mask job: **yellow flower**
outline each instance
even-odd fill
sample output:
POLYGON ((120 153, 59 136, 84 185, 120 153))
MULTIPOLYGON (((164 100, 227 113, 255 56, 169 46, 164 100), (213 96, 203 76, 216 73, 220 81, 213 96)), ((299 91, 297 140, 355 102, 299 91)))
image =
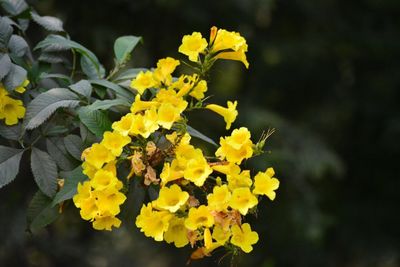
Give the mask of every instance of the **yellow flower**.
POLYGON ((86 161, 82 163, 82 169, 83 169, 82 173, 89 177, 91 179, 93 178, 95 174, 95 173, 99 170, 87 162, 86 161))
POLYGON ((270 200, 274 200, 276 196, 275 189, 276 191, 279 187, 279 180, 273 177, 275 173, 273 169, 274 168, 269 168, 264 172, 260 172, 256 175, 254 179, 255 179, 253 193, 259 195, 266 195, 270 200))
POLYGON ((241 171, 239 166, 233 163, 229 163, 227 164, 223 164, 213 165, 212 168, 215 171, 222 173, 226 175, 233 175, 241 173, 239 172, 241 171))
POLYGON ((153 237, 157 241, 162 241, 164 233, 168 230, 169 226, 169 222, 173 216, 173 215, 166 211, 154 211, 150 202, 147 206, 143 205, 139 214, 136 219, 136 227, 141 228, 141 232, 144 232, 145 236, 149 237, 153 237))
POLYGON ((201 156, 201 157, 194 158, 189 160, 186 167, 184 171, 184 178, 192 182, 197 186, 199 187, 203 185, 205 181, 212 172, 212 170, 202 155, 201 156))
POLYGON ((115 157, 105 146, 101 144, 96 143, 92 145, 84 160, 96 168, 99 169, 103 166, 103 164, 113 161, 115 157))
POLYGON ((77 188, 77 194, 74 195, 73 200, 74 203, 77 208, 80 208, 83 202, 92 197, 91 191, 92 192, 91 186, 89 181, 85 181, 83 184, 79 182, 77 188))
POLYGON ((124 136, 126 136, 131 132, 132 126, 136 117, 135 116, 134 114, 130 113, 126 114, 128 115, 123 116, 120 120, 113 123, 112 125, 112 129, 120 134, 124 136))
POLYGON ((153 77, 153 73, 150 71, 145 71, 147 72, 140 71, 136 78, 131 81, 131 88, 136 89, 140 95, 143 94, 143 93, 146 89, 154 87, 156 84, 156 82, 153 77))
POLYGON ((105 215, 101 216, 98 216, 93 222, 93 228, 97 230, 104 230, 111 231, 112 229, 112 227, 119 228, 121 224, 121 221, 117 218, 111 215, 105 215))
POLYGON ((220 146, 214 155, 222 159, 226 159, 230 162, 240 164, 242 160, 250 158, 253 154, 253 150, 252 148, 253 144, 250 139, 251 135, 248 129, 243 127, 233 130, 232 135, 224 138, 220 137, 220 146))
POLYGON ((171 104, 179 110, 179 113, 182 113, 186 108, 188 104, 188 102, 184 100, 181 96, 178 96, 174 89, 161 89, 153 100, 161 104, 164 103, 169 103, 171 104))
POLYGON ((179 60, 169 57, 161 59, 157 62, 157 67, 154 72, 154 78, 160 83, 162 83, 166 85, 170 85, 172 78, 171 74, 173 73, 176 68, 180 64, 179 60))
POLYGON ((99 210, 102 214, 107 213, 114 216, 120 213, 120 208, 119 206, 123 204, 126 200, 126 196, 125 195, 114 188, 110 188, 105 190, 99 191, 94 191, 94 194, 97 199, 96 203, 99 210))
POLYGON ((186 218, 185 223, 185 225, 188 229, 193 231, 201 227, 212 227, 214 224, 214 218, 211 214, 207 206, 202 205, 197 208, 192 207, 189 210, 188 218, 186 218))
POLYGON ((212 237, 221 245, 225 245, 225 244, 229 239, 231 235, 231 232, 229 228, 226 230, 225 230, 219 225, 215 225, 213 230, 212 237))
POLYGON ((94 189, 99 190, 101 190, 107 188, 113 187, 115 188, 120 181, 118 179, 112 172, 101 169, 99 170, 98 170, 91 181, 91 185, 94 189))
POLYGON ((207 82, 204 80, 202 80, 197 83, 197 84, 191 91, 189 95, 197 99, 198 100, 200 100, 204 98, 204 94, 207 90, 208 89, 207 82))
POLYGON ((25 115, 25 111, 26 111, 22 101, 20 100, 16 100, 4 94, 5 95, 1 96, 0 103, 0 119, 5 119, 5 124, 8 125, 14 125, 18 123, 18 119, 22 119, 25 115))
POLYGON ((228 174, 227 176, 228 186, 230 190, 233 190, 237 188, 244 187, 249 187, 252 185, 252 181, 250 176, 250 172, 249 170, 245 170, 241 172, 236 174, 228 174))
POLYGON ((206 106, 206 108, 211 110, 222 116, 223 116, 224 119, 226 123, 226 129, 228 130, 231 126, 231 125, 235 120, 238 114, 237 110, 236 109, 237 105, 237 101, 231 102, 232 101, 228 101, 227 104, 227 108, 214 104, 210 104, 206 106))
POLYGON ((232 236, 230 242, 234 245, 240 247, 243 251, 247 253, 251 252, 253 248, 252 245, 256 244, 258 241, 258 234, 254 231, 252 231, 250 226, 248 223, 244 223, 240 228, 238 225, 234 225, 231 230, 232 230, 232 236))
POLYGON ((170 220, 168 229, 165 233, 164 235, 164 239, 167 243, 171 243, 173 242, 176 247, 179 248, 186 246, 189 242, 188 235, 188 231, 186 228, 184 223, 185 219, 174 216, 171 220, 170 220))
POLYGON ((163 169, 160 175, 161 181, 161 185, 163 186, 169 182, 172 181, 179 179, 183 177, 183 169, 180 168, 178 164, 177 160, 173 160, 171 164, 167 162, 164 163, 163 169))
POLYGON ((131 138, 128 136, 124 136, 120 134, 117 132, 110 132, 108 131, 103 134, 103 139, 101 142, 102 145, 111 151, 112 154, 117 157, 121 155, 123 148, 123 147, 131 142, 131 138))
POLYGON ((158 103, 154 101, 143 101, 141 100, 141 96, 142 95, 138 94, 135 96, 135 100, 132 105, 130 109, 133 114, 140 112, 140 111, 147 110, 153 107, 158 107, 159 103, 158 103))
POLYGON ((162 187, 159 192, 159 196, 153 203, 158 209, 162 209, 170 211, 172 213, 174 213, 181 207, 185 204, 189 197, 189 194, 186 192, 181 190, 181 188, 177 185, 175 184, 170 187, 162 187))
POLYGON ((212 209, 218 211, 223 211, 227 209, 231 195, 230 191, 228 189, 227 185, 224 185, 220 186, 215 186, 213 189, 213 193, 209 194, 207 197, 208 202, 208 206, 212 209))
POLYGON ((188 56, 190 61, 194 61, 194 62, 198 61, 198 55, 204 51, 207 46, 207 42, 206 39, 202 38, 202 37, 201 33, 197 32, 193 32, 192 35, 185 35, 182 40, 182 43, 178 50, 179 52, 188 56))
POLYGON ((147 110, 144 115, 139 114, 135 115, 130 133, 130 134, 135 135, 140 135, 144 137, 145 138, 147 138, 159 128, 157 121, 158 121, 158 117, 155 108, 154 108, 147 110))
POLYGON ((29 85, 30 81, 27 79, 25 79, 23 83, 18 87, 17 86, 14 90, 19 93, 23 93, 26 91, 26 87, 29 85))
POLYGON ((80 209, 81 207, 80 214, 83 220, 92 220, 97 216, 99 215, 99 211, 94 197, 92 196, 89 198, 88 198, 80 204, 80 209))
POLYGON ((171 129, 172 126, 174 122, 178 121, 180 118, 180 113, 178 109, 176 107, 169 103, 162 103, 158 110, 158 124, 161 126, 166 129, 171 129))
POLYGON ((232 32, 221 29, 217 30, 214 26, 211 31, 212 41, 210 41, 212 44, 211 52, 216 54, 215 59, 224 59, 237 60, 242 62, 248 68, 249 64, 246 58, 246 53, 248 49, 248 46, 245 39, 236 32, 232 32))
POLYGON ((249 188, 245 187, 241 188, 238 188, 234 189, 229 204, 230 207, 239 211, 242 215, 246 215, 248 211, 248 210, 252 208, 258 204, 258 200, 251 192, 249 188))

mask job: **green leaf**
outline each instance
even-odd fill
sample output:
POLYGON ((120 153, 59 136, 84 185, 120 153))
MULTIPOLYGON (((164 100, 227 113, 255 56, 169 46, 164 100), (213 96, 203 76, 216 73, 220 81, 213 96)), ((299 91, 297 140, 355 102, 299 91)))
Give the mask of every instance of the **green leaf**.
POLYGON ((86 74, 89 79, 94 79, 103 78, 105 75, 105 69, 100 64, 99 70, 96 64, 92 61, 91 61, 89 57, 82 55, 80 61, 82 71, 86 74))
POLYGON ((72 83, 72 81, 70 77, 66 75, 55 73, 48 73, 43 72, 40 76, 40 79, 60 79, 69 83, 72 83))
POLYGON ((60 176, 65 179, 64 185, 61 190, 57 193, 53 200, 52 204, 53 206, 66 200, 70 199, 76 194, 77 190, 77 186, 79 182, 83 182, 88 179, 88 177, 82 173, 82 168, 83 167, 79 166, 77 168, 69 172, 62 172, 61 171, 60 176))
POLYGON ((53 159, 49 155, 49 154, 34 147, 33 146, 31 156, 31 167, 33 175, 38 186, 41 191, 48 196, 52 198, 55 194, 57 189, 57 168, 56 164, 53 159))
POLYGON ((76 159, 80 161, 81 161, 81 156, 84 146, 83 148, 83 143, 81 138, 79 136, 75 135, 69 135, 64 138, 64 144, 66 149, 69 153, 72 156, 76 159))
POLYGON ((11 53, 17 57, 22 57, 27 53, 28 49, 28 45, 24 38, 21 37, 17 35, 12 35, 9 41, 8 46, 9 49, 11 53))
POLYGON ((88 58, 95 68, 97 74, 97 78, 101 78, 104 77, 104 69, 100 63, 95 55, 89 50, 83 46, 78 43, 68 39, 62 36, 53 34, 48 36, 42 41, 38 43, 34 49, 42 49, 47 52, 50 51, 60 51, 64 50, 75 49, 79 53, 84 56, 88 58))
POLYGON ((13 16, 19 15, 21 13, 27 9, 28 7, 27 3, 23 0, 2 0, 0 3, 3 9, 8 13, 13 16))
POLYGON ((57 109, 62 107, 67 108, 73 108, 79 105, 79 101, 77 95, 73 93, 67 89, 61 88, 54 88, 37 96, 36 98, 32 100, 30 104, 28 105, 24 122, 25 126, 25 129, 33 129, 39 126, 51 116, 57 109))
POLYGON ((27 77, 27 71, 21 67, 17 65, 13 64, 11 64, 11 66, 10 70, 6 76, 3 82, 5 87, 8 91, 12 91, 13 90, 17 87, 21 85, 27 77))
POLYGON ((197 130, 188 125, 187 126, 187 132, 192 136, 198 138, 215 146, 218 146, 212 139, 206 136, 197 130))
POLYGON ((81 121, 92 133, 99 137, 102 137, 104 132, 107 131, 111 130, 111 122, 105 112, 98 110, 91 110, 87 107, 83 107, 78 110, 78 114, 81 121))
POLYGON ((124 36, 117 38, 114 44, 114 51, 116 59, 118 63, 118 64, 122 64, 126 62, 129 58, 129 56, 133 49, 134 49, 141 39, 141 37, 131 36, 124 36))
POLYGON ((14 126, 9 126, 2 124, 0 124, 0 136, 1 136, 9 140, 11 140, 18 141, 21 135, 21 124, 13 125, 14 126))
POLYGON ((8 74, 10 70, 12 65, 11 60, 8 54, 3 54, 1 55, 0 56, 0 80, 1 80, 8 74))
POLYGON ((0 188, 6 185, 16 178, 17 173, 18 175, 20 161, 23 153, 24 151, 21 149, 17 149, 4 146, 0 146, 0 188))
POLYGON ((69 86, 70 88, 70 89, 79 94, 86 97, 86 98, 90 98, 92 91, 92 87, 90 83, 86 80, 82 80, 78 82, 69 86))
POLYGON ((53 222, 58 218, 59 214, 58 209, 52 205, 52 200, 47 196, 40 191, 38 191, 34 196, 31 201, 28 208, 27 215, 28 227, 31 232, 35 232, 53 222))
POLYGON ((87 107, 91 110, 106 110, 112 107, 117 106, 131 107, 131 103, 123 99, 117 98, 118 99, 106 100, 97 100, 92 104, 88 106, 87 107))
POLYGON ((3 17, 0 17, 0 48, 7 48, 8 43, 13 31, 13 30, 8 20, 3 17))
POLYGON ((63 26, 63 22, 59 19, 55 17, 47 16, 41 16, 34 12, 30 12, 33 21, 34 21, 45 29, 49 31, 56 32, 62 32, 64 31, 63 26))
POLYGON ((141 71, 145 72, 149 70, 145 68, 130 68, 132 69, 128 69, 118 74, 113 80, 113 82, 118 83, 123 82, 127 80, 131 80, 135 78, 138 74, 141 71))
POLYGON ((59 167, 60 169, 64 170, 69 171, 77 167, 80 163, 80 162, 76 160, 70 155, 66 149, 66 148, 62 139, 58 138, 49 138, 46 140, 47 150, 50 155, 55 161, 59 167))
POLYGON ((52 125, 51 127, 47 127, 46 132, 45 130, 45 135, 48 136, 57 136, 62 135, 70 131, 68 128, 62 125, 52 125))
POLYGON ((92 84, 93 84, 105 87, 113 91, 118 95, 127 100, 133 102, 134 98, 134 96, 133 91, 127 90, 120 86, 114 83, 110 82, 106 80, 92 80, 88 81, 92 84))
POLYGON ((67 62, 66 58, 63 56, 57 51, 55 52, 42 52, 39 57, 38 60, 44 62, 52 64, 67 62))

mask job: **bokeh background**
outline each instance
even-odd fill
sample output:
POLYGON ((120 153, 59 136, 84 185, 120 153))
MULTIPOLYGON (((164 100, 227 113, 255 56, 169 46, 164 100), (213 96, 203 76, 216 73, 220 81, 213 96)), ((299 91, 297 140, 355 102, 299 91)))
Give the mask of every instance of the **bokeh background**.
MULTIPOLYGON (((247 71, 240 62, 219 62, 210 78, 210 93, 214 95, 213 101, 222 104, 227 100, 239 99, 239 118, 234 126, 245 125, 253 132, 253 140, 257 139, 265 129, 276 128, 276 133, 268 140, 266 148, 269 152, 248 162, 247 167, 256 170, 273 165, 281 182, 276 201, 261 201, 258 218, 250 220, 261 237, 253 252, 236 260, 238 266, 278 267, 283 266, 368 266, 389 267, 400 266, 400 178, 400 108, 400 2, 396 0, 310 0, 306 1, 290 0, 92 0, 78 1, 28 0, 43 15, 52 15, 61 18, 71 38, 95 52, 106 67, 112 67, 112 48, 114 40, 120 35, 135 35, 144 37, 144 43, 133 53, 131 65, 139 67, 153 67, 158 58, 169 56, 181 57, 177 51, 183 35, 197 30, 207 36, 212 25, 240 32, 247 39, 249 46, 248 59, 251 65, 247 71)), ((134 217, 126 216, 126 226, 112 232, 97 232, 79 218, 78 210, 69 204, 64 214, 53 225, 33 235, 26 233, 25 209, 36 188, 29 174, 29 165, 15 182, 0 191, 0 266, 185 266, 190 250, 178 250, 169 245, 146 238, 133 226, 134 217)), ((222 119, 194 114, 192 125, 217 140, 217 136, 226 134, 222 119)), ((199 262, 193 262, 191 266, 227 266, 231 264, 229 257, 219 260, 225 254, 217 251, 213 257, 199 262)), ((40 30, 33 25, 29 31, 33 43, 40 39, 40 30)))

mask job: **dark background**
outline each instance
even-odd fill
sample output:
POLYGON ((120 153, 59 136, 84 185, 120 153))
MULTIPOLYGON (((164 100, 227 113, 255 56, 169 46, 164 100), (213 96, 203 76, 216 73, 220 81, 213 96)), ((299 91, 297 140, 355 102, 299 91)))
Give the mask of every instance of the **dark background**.
MULTIPOLYGON (((214 95, 213 102, 224 104, 226 100, 239 99, 239 118, 234 127, 245 125, 253 132, 253 140, 257 140, 263 130, 273 126, 278 131, 268 140, 266 149, 271 152, 247 162, 247 167, 257 171, 273 165, 281 184, 276 200, 260 202, 259 217, 250 220, 261 237, 253 252, 240 258, 237 262, 239 266, 271 267, 276 266, 400 266, 399 166, 400 154, 400 15, 400 2, 396 0, 335 1, 331 0, 206 0, 200 1, 178 0, 70 0, 66 1, 44 0, 31 2, 41 15, 52 15, 61 18, 72 39, 82 44, 96 53, 108 70, 112 67, 112 48, 114 40, 120 35, 135 35, 144 37, 144 42, 132 55, 132 66, 153 67, 158 58, 170 56, 183 58, 177 51, 183 35, 200 30, 206 37, 211 26, 238 31, 248 40, 250 69, 246 70, 240 62, 218 62, 210 79, 209 93, 214 95)), ((26 207, 35 190, 33 178, 20 174, 16 181, 0 191, 0 266, 184 266, 190 252, 145 238, 133 225, 134 217, 130 217, 123 227, 111 233, 92 230, 90 225, 79 218, 78 210, 70 204, 63 216, 48 228, 34 235, 27 234, 25 218, 26 207)), ((221 118, 204 119, 204 114, 193 114, 192 124, 217 140, 217 136, 226 134, 221 118)), ((223 252, 218 250, 213 258, 193 263, 193 266, 217 266, 223 252)), ((227 257, 221 261, 221 266, 229 265, 231 260, 227 257)), ((32 34, 39 32, 33 25, 32 34)))

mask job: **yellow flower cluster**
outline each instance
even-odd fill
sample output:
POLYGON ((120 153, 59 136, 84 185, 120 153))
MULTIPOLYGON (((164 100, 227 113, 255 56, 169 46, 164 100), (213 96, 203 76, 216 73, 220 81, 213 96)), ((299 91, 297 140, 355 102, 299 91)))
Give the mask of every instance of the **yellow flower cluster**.
MULTIPOLYGON (((209 42, 198 32, 183 37, 179 52, 188 56, 190 61, 196 62, 193 74, 183 74, 174 79, 173 73, 182 62, 170 57, 158 60, 156 69, 140 72, 131 82, 131 88, 136 90, 137 94, 129 112, 112 124, 113 132, 105 132, 101 142, 94 144, 83 152, 83 172, 89 177, 88 181, 78 185, 77 193, 73 199, 83 219, 92 221, 95 229, 104 229, 109 230, 113 227, 119 227, 121 222, 116 216, 120 211, 120 205, 127 199, 121 191, 123 185, 116 172, 117 165, 127 161, 131 164, 130 171, 126 179, 127 184, 133 179, 139 179, 144 186, 150 186, 158 190, 158 195, 150 202, 143 205, 136 219, 136 225, 147 237, 173 244, 178 248, 190 245, 196 248, 191 257, 195 259, 210 255, 213 250, 223 246, 242 250, 248 254, 258 240, 258 235, 245 220, 245 216, 254 212, 263 194, 273 201, 279 185, 272 168, 252 176, 250 170, 242 169, 240 164, 260 152, 261 143, 253 144, 250 131, 244 127, 232 130, 231 135, 220 138, 220 145, 212 158, 204 155, 202 150, 192 144, 184 113, 194 109, 208 109, 223 117, 228 131, 237 116, 237 101, 228 101, 226 107, 214 104, 204 104, 207 88, 206 73, 217 59, 229 59, 242 61, 248 68, 246 57, 247 47, 246 40, 237 33, 212 27, 209 42)), ((123 190, 130 190, 127 185, 123 190)))
MULTIPOLYGON (((0 120, 4 119, 5 125, 13 125, 17 124, 19 119, 22 119, 25 115, 25 108, 22 101, 12 98, 2 84, 0 82, 0 120)), ((29 80, 25 80, 20 86, 14 89, 15 92, 21 93, 25 92, 26 88, 29 84, 29 80)))

